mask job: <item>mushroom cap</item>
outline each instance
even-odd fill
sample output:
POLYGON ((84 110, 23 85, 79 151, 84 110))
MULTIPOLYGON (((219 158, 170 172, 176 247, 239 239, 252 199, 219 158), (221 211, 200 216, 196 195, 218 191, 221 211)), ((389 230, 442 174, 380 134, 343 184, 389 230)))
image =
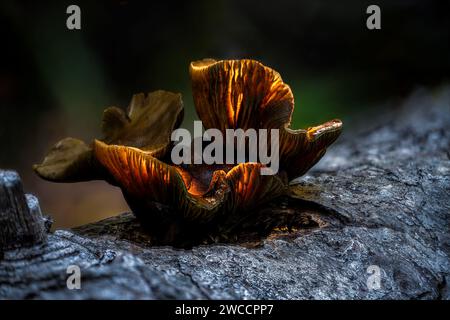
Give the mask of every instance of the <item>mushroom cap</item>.
POLYGON ((340 134, 342 129, 342 122, 337 119, 332 120, 320 125, 306 129, 290 129, 291 119, 294 108, 294 97, 289 86, 284 83, 279 73, 255 60, 223 60, 205 59, 190 63, 190 71, 194 101, 197 112, 206 129, 217 128, 224 133, 226 129, 279 129, 279 158, 282 171, 286 171, 290 180, 303 175, 325 154, 326 148, 334 142, 340 134))
MULTIPOLYGON (((171 143, 170 138, 171 132, 181 124, 183 117, 183 106, 181 94, 158 90, 145 95, 142 93, 133 95, 126 112, 122 109, 114 106, 106 108, 103 113, 102 126, 103 137, 101 140, 109 144, 115 144, 138 148, 152 154, 156 157, 165 155, 171 143)), ((41 164, 34 164, 33 169, 41 178, 55 182, 75 182, 104 179, 111 183, 110 174, 99 163, 93 154, 92 144, 88 145, 81 140, 69 137, 61 140, 53 146, 41 164)))
POLYGON ((230 168, 225 166, 219 168, 213 165, 202 165, 198 167, 191 167, 202 173, 165 163, 157 159, 150 154, 137 148, 114 145, 108 145, 100 141, 96 140, 94 144, 94 155, 106 169, 110 172, 129 200, 130 206, 140 210, 145 209, 145 202, 148 201, 171 205, 186 220, 202 222, 206 223, 222 214, 234 212, 238 210, 248 210, 253 208, 257 205, 285 193, 287 188, 287 181, 276 175, 261 175, 260 170, 263 165, 259 163, 241 163, 230 168))

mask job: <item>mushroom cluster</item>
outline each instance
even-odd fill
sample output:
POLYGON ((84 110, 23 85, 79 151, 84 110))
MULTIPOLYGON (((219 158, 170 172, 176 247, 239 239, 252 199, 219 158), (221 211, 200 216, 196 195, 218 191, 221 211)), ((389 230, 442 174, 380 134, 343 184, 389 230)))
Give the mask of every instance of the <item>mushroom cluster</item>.
POLYGON ((243 216, 254 209, 288 192, 289 181, 304 174, 323 156, 328 146, 336 140, 341 131, 342 124, 340 120, 333 120, 312 128, 295 130, 289 127, 295 103, 292 91, 277 72, 255 60, 221 60, 207 59, 190 63, 190 73, 195 108, 206 129, 215 128, 223 132, 227 129, 279 129, 279 172, 274 175, 260 175, 263 164, 256 162, 229 164, 206 164, 176 165, 171 161, 170 153, 174 145, 171 139, 171 132, 180 126, 183 118, 183 105, 181 95, 165 91, 134 95, 126 112, 122 108, 110 107, 104 110, 102 126, 103 137, 87 144, 78 139, 68 138, 59 141, 50 151, 41 164, 34 165, 35 172, 44 179, 56 182, 75 182, 93 180, 105 180, 115 186, 120 187, 127 202, 134 213, 145 225, 159 230, 165 234, 173 233, 173 225, 209 226, 227 222, 232 217, 243 216))

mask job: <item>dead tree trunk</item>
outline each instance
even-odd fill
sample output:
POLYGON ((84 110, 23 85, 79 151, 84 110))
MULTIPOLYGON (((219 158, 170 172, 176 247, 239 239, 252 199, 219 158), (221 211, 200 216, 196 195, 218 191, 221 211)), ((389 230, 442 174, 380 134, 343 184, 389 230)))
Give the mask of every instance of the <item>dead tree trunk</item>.
MULTIPOLYGON (((245 226, 233 239, 212 239, 218 242, 181 250, 166 246, 153 246, 151 237, 144 231, 131 213, 124 214, 71 230, 57 230, 46 237, 37 204, 32 197, 25 198, 17 174, 6 172, 0 173, 0 248, 4 251, 0 258, 0 298, 153 299, 157 298, 264 299, 449 299, 450 249, 449 227, 450 223, 450 88, 432 94, 424 91, 415 94, 403 104, 377 111, 380 115, 362 119, 363 129, 347 130, 342 138, 316 167, 292 186, 292 196, 275 201, 261 210, 284 217, 286 227, 253 232, 245 226), (77 265, 81 271, 81 290, 71 290, 66 286, 68 266, 77 265)), ((268 217, 263 211, 260 217, 268 217)))

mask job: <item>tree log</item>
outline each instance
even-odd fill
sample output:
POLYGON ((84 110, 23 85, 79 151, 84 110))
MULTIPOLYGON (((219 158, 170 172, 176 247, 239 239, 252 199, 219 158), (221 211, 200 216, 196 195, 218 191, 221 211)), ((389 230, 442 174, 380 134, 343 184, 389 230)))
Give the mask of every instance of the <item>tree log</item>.
MULTIPOLYGON (((77 299, 101 298, 126 299, 204 298, 211 299, 449 299, 450 248, 449 233, 450 211, 450 87, 436 92, 418 91, 402 104, 376 110, 381 114, 360 120, 364 126, 358 130, 349 130, 316 167, 292 186, 292 195, 268 205, 257 213, 266 218, 264 210, 284 218, 264 230, 244 226, 230 239, 213 238, 203 244, 197 242, 189 249, 179 249, 168 246, 155 246, 150 235, 143 230, 132 214, 128 213, 70 230, 59 230, 49 234, 47 243, 36 246, 6 250, 0 263, 0 298, 77 299), (69 290, 66 285, 68 266, 76 264, 81 268, 81 290, 69 290)), ((17 209, 4 211, 8 203, 14 208, 18 206, 26 212, 23 201, 17 205, 11 200, 2 200, 2 221, 9 215, 17 214, 17 209)), ((13 238, 12 227, 5 228, 2 223, 2 229, 8 232, 7 236, 2 235, 2 244, 23 243, 24 236, 13 238)))

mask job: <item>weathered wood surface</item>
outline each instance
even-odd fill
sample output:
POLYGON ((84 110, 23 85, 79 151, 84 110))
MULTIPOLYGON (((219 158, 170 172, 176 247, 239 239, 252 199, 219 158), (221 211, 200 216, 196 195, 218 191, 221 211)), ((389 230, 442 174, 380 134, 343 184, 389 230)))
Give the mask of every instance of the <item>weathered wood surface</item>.
POLYGON ((450 208, 450 91, 448 88, 433 93, 420 91, 401 104, 367 120, 367 126, 359 131, 348 131, 340 141, 315 168, 292 187, 293 196, 276 202, 262 210, 273 210, 292 222, 292 230, 276 229, 267 236, 261 237, 246 233, 237 234, 237 239, 218 244, 198 245, 190 249, 152 246, 149 238, 132 215, 128 213, 72 230, 61 230, 48 234, 47 242, 13 249, 4 249, 0 256, 0 298, 91 298, 144 299, 149 298, 266 299, 387 299, 394 298, 449 299, 450 246, 449 235, 450 208), (69 290, 66 286, 68 265, 78 265, 81 269, 81 290, 69 290), (370 289, 367 285, 369 266, 380 267, 380 288, 370 289))
POLYGON ((47 236, 43 220, 38 201, 34 196, 24 194, 22 183, 17 173, 13 171, 0 171, 0 250, 4 250, 16 247, 31 246, 38 243, 44 243, 47 236))

